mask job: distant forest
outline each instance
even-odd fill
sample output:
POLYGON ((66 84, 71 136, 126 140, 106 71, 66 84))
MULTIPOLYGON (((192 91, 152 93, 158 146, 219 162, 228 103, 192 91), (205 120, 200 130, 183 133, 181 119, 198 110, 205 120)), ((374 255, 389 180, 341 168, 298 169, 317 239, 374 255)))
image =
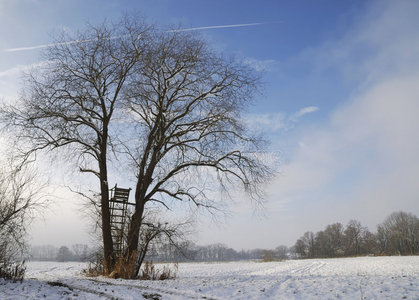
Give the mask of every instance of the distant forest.
POLYGON ((327 258, 348 256, 371 255, 414 255, 419 254, 419 219, 414 215, 410 213, 400 212, 395 212, 386 218, 384 222, 378 225, 376 234, 371 232, 359 222, 355 220, 350 220, 345 229, 341 223, 336 223, 329 225, 322 231, 315 233, 308 231, 302 237, 298 239, 294 247, 294 250, 298 258, 327 258))
MULTIPOLYGON (((340 223, 328 224, 324 230, 315 233, 308 231, 296 241, 295 245, 291 247, 282 245, 272 249, 257 249, 237 251, 223 244, 215 244, 204 246, 199 246, 190 241, 183 241, 176 244, 158 243, 151 248, 146 259, 156 262, 191 261, 224 261, 247 260, 263 260, 267 261, 281 259, 312 258, 326 258, 369 255, 419 255, 419 219, 411 213, 395 212, 386 218, 384 222, 378 225, 376 233, 372 233, 358 221, 352 219, 345 227, 340 223)), ((96 257, 99 249, 82 244, 76 244, 70 247, 64 246, 59 247, 49 246, 35 246, 31 247, 29 258, 33 260, 50 261, 90 261, 96 257)))

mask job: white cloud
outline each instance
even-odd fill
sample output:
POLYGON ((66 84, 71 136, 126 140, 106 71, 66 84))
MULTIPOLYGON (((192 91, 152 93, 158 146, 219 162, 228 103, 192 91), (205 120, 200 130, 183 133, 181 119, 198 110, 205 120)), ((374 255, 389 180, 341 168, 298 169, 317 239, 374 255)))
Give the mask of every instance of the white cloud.
POLYGON ((310 106, 301 109, 291 115, 279 112, 275 113, 251 114, 246 115, 244 121, 247 125, 250 128, 257 131, 270 132, 275 132, 281 130, 288 130, 294 127, 301 117, 307 114, 315 112, 319 110, 319 108, 315 106, 310 106))
POLYGON ((356 76, 359 92, 332 113, 326 125, 307 129, 300 140, 300 146, 289 162, 282 170, 282 174, 271 188, 271 193, 275 199, 272 205, 279 217, 294 213, 302 222, 296 225, 301 235, 305 230, 317 230, 332 222, 346 222, 352 218, 357 218, 372 230, 391 212, 401 209, 419 215, 419 186, 416 181, 419 170, 419 133, 419 37, 416 29, 419 25, 416 15, 419 11, 419 4, 415 2, 386 2, 385 7, 381 2, 372 8, 355 28, 339 41, 330 42, 325 46, 318 49, 319 53, 311 53, 320 63, 331 64, 349 76, 356 76), (375 51, 365 52, 360 58, 359 49, 371 49, 372 43, 375 51), (322 55, 324 53, 333 53, 333 60, 322 55), (288 202, 284 211, 283 205, 284 201, 288 202))
POLYGON ((346 79, 356 81, 360 88, 368 86, 391 77, 396 73, 411 71, 415 72, 419 63, 419 43, 417 29, 418 24, 416 20, 419 13, 419 1, 390 1, 372 1, 369 8, 362 17, 357 18, 357 23, 340 39, 326 42, 322 46, 307 50, 304 54, 308 60, 314 61, 318 69, 338 68, 344 75, 346 79))
POLYGON ((257 131, 275 131, 286 128, 287 124, 287 119, 284 113, 267 113, 265 114, 249 114, 245 116, 244 121, 247 125, 250 128, 257 131))
POLYGON ((23 73, 35 68, 36 68, 48 63, 48 61, 42 61, 37 63, 25 65, 18 65, 14 67, 0 72, 0 99, 11 100, 15 99, 17 97, 21 82, 22 78, 21 78, 23 73))
POLYGON ((18 65, 16 66, 11 68, 3 71, 0 71, 0 80, 4 80, 3 81, 10 79, 8 78, 14 78, 20 76, 21 73, 29 69, 30 67, 30 65, 18 65))
POLYGON ((319 108, 315 106, 308 106, 310 107, 305 107, 301 109, 293 115, 297 118, 298 118, 304 115, 315 112, 319 110, 319 108))
MULTIPOLYGON (((322 226, 335 221, 347 222, 350 218, 357 218, 374 230, 374 226, 383 220, 386 215, 397 210, 404 210, 418 214, 419 187, 417 183, 419 143, 417 131, 419 127, 419 84, 419 73, 415 76, 385 81, 376 85, 333 114, 328 125, 307 132, 290 163, 283 167, 282 174, 271 188, 270 192, 278 202, 278 209, 283 210, 283 201, 294 200, 287 205, 289 209, 296 209, 298 215, 303 216, 305 228, 300 229, 300 234, 318 225, 322 226)), ((289 213, 286 209, 283 213, 289 213)))
POLYGON ((258 72, 264 72, 273 71, 278 63, 277 61, 272 59, 264 60, 259 60, 254 58, 246 57, 243 61, 244 63, 253 69, 258 72))
POLYGON ((18 85, 20 81, 20 77, 23 71, 27 70, 27 66, 21 65, 2 71, 0 71, 0 99, 2 99, 9 100, 15 97, 16 97, 18 89, 18 85))

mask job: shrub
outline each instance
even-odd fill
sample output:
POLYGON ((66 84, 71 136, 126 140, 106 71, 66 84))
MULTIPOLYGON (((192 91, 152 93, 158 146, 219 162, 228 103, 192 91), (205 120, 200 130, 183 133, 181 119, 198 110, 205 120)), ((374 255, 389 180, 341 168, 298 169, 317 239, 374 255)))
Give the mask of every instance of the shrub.
POLYGON ((262 261, 265 262, 269 262, 274 261, 276 260, 276 256, 274 251, 272 250, 263 250, 262 255, 262 261))
POLYGON ((134 251, 131 258, 121 256, 117 258, 117 261, 115 265, 114 270, 110 273, 108 277, 113 278, 126 278, 124 279, 132 278, 132 274, 135 274, 136 266, 136 260, 132 258, 135 257, 136 253, 134 251))
POLYGON ((17 262, 5 260, 1 261, 0 262, 0 278, 3 278, 7 280, 11 280, 14 282, 18 281, 22 282, 26 271, 25 261, 17 262))
POLYGON ((170 269, 170 267, 166 265, 161 271, 156 268, 152 261, 146 261, 139 277, 140 280, 163 280, 172 279, 176 278, 178 269, 178 263, 175 263, 173 269, 170 269))
POLYGON ((97 251, 90 256, 87 268, 82 270, 82 273, 89 277, 94 277, 104 275, 105 271, 104 269, 104 265, 103 256, 101 251, 97 251))

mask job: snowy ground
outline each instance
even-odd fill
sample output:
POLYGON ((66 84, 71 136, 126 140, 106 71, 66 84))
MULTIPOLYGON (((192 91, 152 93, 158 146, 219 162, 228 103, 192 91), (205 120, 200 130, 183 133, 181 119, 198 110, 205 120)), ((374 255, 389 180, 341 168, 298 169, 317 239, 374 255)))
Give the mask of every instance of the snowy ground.
POLYGON ((86 278, 79 274, 84 265, 79 263, 35 262, 28 263, 27 278, 22 284, 6 282, 0 279, 0 299, 144 299, 312 299, 419 299, 419 257, 371 257, 332 259, 297 260, 265 263, 257 262, 205 263, 180 263, 178 276, 175 280, 157 281, 140 281, 118 280, 103 278, 86 278))

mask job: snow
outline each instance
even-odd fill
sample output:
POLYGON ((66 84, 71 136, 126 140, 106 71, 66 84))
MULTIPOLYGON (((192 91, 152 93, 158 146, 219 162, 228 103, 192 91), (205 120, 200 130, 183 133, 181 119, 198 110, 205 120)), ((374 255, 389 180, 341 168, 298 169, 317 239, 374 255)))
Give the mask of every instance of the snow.
POLYGON ((0 299, 141 299, 145 296, 151 299, 419 299, 419 256, 407 257, 369 257, 328 259, 294 260, 278 262, 258 262, 250 261, 211 263, 180 263, 177 279, 161 281, 146 281, 99 278, 87 278, 79 273, 86 265, 82 263, 35 262, 29 262, 25 281, 21 284, 0 280, 0 299))

